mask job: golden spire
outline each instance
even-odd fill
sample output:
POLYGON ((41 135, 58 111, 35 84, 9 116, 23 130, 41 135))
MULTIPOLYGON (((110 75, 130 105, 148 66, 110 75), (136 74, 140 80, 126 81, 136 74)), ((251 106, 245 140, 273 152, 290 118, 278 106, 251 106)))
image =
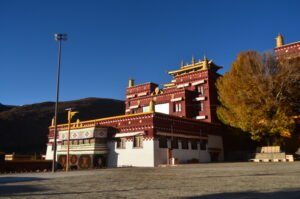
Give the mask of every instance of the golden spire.
POLYGON ((192 58, 192 65, 195 65, 195 59, 193 55, 192 58))
POLYGON ((181 67, 185 66, 184 65, 184 61, 182 59, 181 61, 181 67))
POLYGON ((208 60, 204 54, 203 63, 203 69, 208 69, 208 60))
POLYGON ((277 34, 279 35, 275 38, 276 40, 276 47, 280 47, 280 46, 284 45, 284 39, 282 35, 281 34, 277 34))

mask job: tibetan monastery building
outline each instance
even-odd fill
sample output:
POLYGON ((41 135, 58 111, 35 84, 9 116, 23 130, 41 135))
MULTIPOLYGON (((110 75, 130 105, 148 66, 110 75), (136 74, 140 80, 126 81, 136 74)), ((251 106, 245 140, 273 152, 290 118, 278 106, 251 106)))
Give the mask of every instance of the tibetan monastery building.
MULTIPOLYGON (((163 164, 168 164, 171 158, 179 163, 223 161, 224 152, 223 147, 221 124, 217 121, 216 108, 218 103, 215 85, 216 80, 220 76, 217 72, 221 67, 204 57, 204 59, 197 61, 193 58, 191 64, 185 65, 181 64, 180 69, 168 72, 172 77, 172 82, 163 85, 161 89, 158 84, 152 83, 147 83, 135 85, 133 80, 129 80, 129 84, 126 92, 126 110, 124 115, 112 117, 72 123, 70 133, 70 162, 71 168, 76 168, 80 169, 106 166, 107 167, 137 166, 140 167, 154 167, 163 164)), ((57 148, 57 161, 65 167, 68 144, 68 124, 58 125, 57 148)), ((49 126, 49 141, 47 145, 47 150, 46 159, 53 159, 53 149, 54 126, 49 126)))

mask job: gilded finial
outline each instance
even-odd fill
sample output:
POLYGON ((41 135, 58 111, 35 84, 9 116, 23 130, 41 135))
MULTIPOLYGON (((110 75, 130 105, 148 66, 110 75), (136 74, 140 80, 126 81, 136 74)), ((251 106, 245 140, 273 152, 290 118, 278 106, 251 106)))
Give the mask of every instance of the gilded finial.
POLYGON ((192 57, 192 65, 196 64, 195 63, 195 59, 193 55, 192 57))
POLYGON ((204 54, 203 63, 203 69, 208 69, 208 60, 206 56, 204 54))
POLYGON ((181 67, 185 66, 184 65, 184 61, 182 59, 181 61, 181 67))
POLYGON ((155 112, 155 106, 154 101, 152 98, 149 104, 149 112, 155 112))
POLYGON ((284 39, 282 35, 281 34, 277 34, 279 35, 275 38, 276 40, 276 47, 280 47, 280 46, 284 45, 284 39))

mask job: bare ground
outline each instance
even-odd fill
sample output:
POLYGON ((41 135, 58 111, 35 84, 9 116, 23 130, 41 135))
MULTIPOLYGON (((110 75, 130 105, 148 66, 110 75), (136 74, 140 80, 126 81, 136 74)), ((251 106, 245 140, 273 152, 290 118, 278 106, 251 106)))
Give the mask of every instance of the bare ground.
POLYGON ((158 168, 128 168, 104 169, 81 171, 46 173, 9 174, 0 176, 0 198, 76 198, 184 198, 219 199, 236 198, 245 199, 263 198, 272 199, 287 198, 300 199, 300 162, 292 163, 218 163, 202 164, 180 165, 174 167, 158 168))

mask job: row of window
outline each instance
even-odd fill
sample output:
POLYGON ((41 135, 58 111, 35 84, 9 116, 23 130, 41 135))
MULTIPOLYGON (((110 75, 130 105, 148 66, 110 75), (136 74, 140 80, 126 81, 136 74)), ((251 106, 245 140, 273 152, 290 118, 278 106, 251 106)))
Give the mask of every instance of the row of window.
MULTIPOLYGON (((182 110, 182 104, 180 103, 174 103, 173 108, 173 112, 181 112, 182 110)), ((204 104, 205 103, 201 102, 200 103, 195 105, 195 110, 198 112, 204 111, 204 104)), ((139 109, 137 107, 136 109, 132 109, 131 112, 131 113, 135 114, 136 112, 137 114, 139 109)))
MULTIPOLYGON (((133 147, 136 148, 142 148, 143 146, 143 136, 135 136, 133 139, 133 147)), ((115 146, 119 149, 125 149, 126 147, 126 138, 119 138, 116 140, 117 146, 115 146)))
MULTIPOLYGON (((204 104, 205 103, 201 102, 200 103, 195 105, 195 109, 197 112, 201 112, 204 111, 204 104)), ((173 112, 181 112, 182 110, 181 106, 182 107, 181 103, 174 103, 173 112)))
MULTIPOLYGON (((181 145, 181 149, 189 149, 189 142, 192 144, 190 145, 192 150, 198 150, 198 145, 199 141, 198 140, 194 140, 180 139, 181 145)), ((133 148, 142 148, 143 146, 143 137, 141 136, 135 136, 133 139, 133 148)), ((126 147, 126 138, 118 138, 116 141, 116 148, 121 149, 125 149, 126 147)), ((162 148, 168 148, 168 138, 163 136, 162 136, 160 137, 159 138, 159 147, 162 148)), ((174 149, 178 149, 179 147, 179 142, 178 138, 170 138, 171 142, 171 148, 174 149)), ((207 146, 207 140, 200 140, 200 150, 206 150, 207 146)))
MULTIPOLYGON (((182 105, 179 101, 179 103, 174 103, 173 110, 173 112, 181 112, 182 110, 182 105)), ((197 86, 196 85, 195 90, 199 95, 204 95, 204 87, 202 86, 197 86)), ((199 102, 201 103, 197 106, 197 110, 199 111, 203 111, 204 110, 204 106, 203 102, 199 102)), ((137 107, 136 109, 132 109, 131 112, 132 113, 137 113, 138 111, 137 107)), ((130 102, 128 102, 128 107, 130 106, 130 102)))
MULTIPOLYGON (((181 149, 189 149, 189 141, 191 144, 191 149, 194 150, 198 150, 198 145, 199 141, 198 140, 194 140, 180 139, 181 145, 181 149)), ((159 147, 162 148, 168 148, 168 140, 170 140, 166 137, 163 136, 159 137, 159 147)), ((178 149, 179 147, 179 142, 178 138, 170 138, 171 144, 171 148, 174 149, 178 149)), ((207 140, 200 140, 200 150, 206 150, 207 146, 207 140)))
MULTIPOLYGON (((74 145, 87 144, 104 144, 105 142, 105 140, 101 138, 92 138, 88 139, 82 139, 70 140, 70 145, 74 145)), ((68 140, 63 140, 62 143, 62 145, 68 145, 68 140)))

